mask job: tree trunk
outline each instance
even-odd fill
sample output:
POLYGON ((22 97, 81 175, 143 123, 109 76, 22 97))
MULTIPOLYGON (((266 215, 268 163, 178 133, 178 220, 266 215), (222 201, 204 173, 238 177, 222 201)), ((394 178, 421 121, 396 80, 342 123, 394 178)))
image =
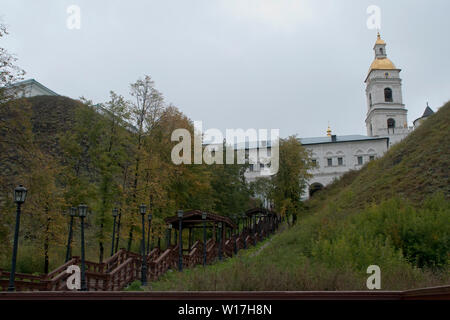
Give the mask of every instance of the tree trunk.
POLYGON ((103 262, 104 250, 103 242, 101 241, 99 241, 99 263, 102 263, 103 262))
POLYGON ((133 223, 130 228, 128 242, 127 247, 127 251, 131 251, 131 247, 133 239, 133 223))
POLYGON ((45 236, 44 245, 44 273, 47 274, 49 273, 49 234, 50 222, 49 211, 48 207, 46 207, 45 212, 47 217, 46 222, 45 236))

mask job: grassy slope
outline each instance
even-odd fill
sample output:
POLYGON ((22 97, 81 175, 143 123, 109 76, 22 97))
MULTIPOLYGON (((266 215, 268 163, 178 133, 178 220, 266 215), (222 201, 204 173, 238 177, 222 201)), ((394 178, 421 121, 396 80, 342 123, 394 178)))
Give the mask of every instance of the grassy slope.
POLYGON ((371 202, 375 202, 395 196, 399 196, 408 199, 417 204, 421 203, 425 197, 439 191, 443 193, 450 199, 449 171, 450 164, 450 102, 449 102, 400 143, 393 146, 385 156, 369 163, 361 170, 357 172, 350 172, 330 186, 316 198, 307 204, 312 208, 317 209, 337 200, 350 191, 356 196, 346 205, 351 208, 360 208, 371 202))
POLYGON ((204 268, 200 267, 180 273, 172 272, 150 286, 153 290, 366 290, 366 267, 371 264, 379 264, 382 270, 382 289, 404 289, 450 283, 450 275, 448 260, 450 249, 450 231, 449 226, 450 210, 449 206, 450 186, 448 177, 450 164, 450 103, 447 103, 402 142, 396 145, 382 158, 371 162, 358 172, 350 172, 320 193, 307 203, 308 212, 302 216, 296 226, 273 237, 269 245, 256 257, 251 254, 256 248, 246 252, 242 251, 236 258, 204 268), (412 258, 418 256, 428 258, 433 262, 435 252, 441 252, 441 268, 437 270, 429 267, 420 269, 412 258), (426 199, 435 194, 441 194, 431 201, 426 199))

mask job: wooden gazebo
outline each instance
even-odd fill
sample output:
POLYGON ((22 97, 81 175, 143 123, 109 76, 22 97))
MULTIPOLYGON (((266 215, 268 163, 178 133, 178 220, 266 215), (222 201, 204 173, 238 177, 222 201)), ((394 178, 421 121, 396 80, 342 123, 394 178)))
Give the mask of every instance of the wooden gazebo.
MULTIPOLYGON (((226 231, 235 229, 238 226, 228 217, 209 212, 197 210, 190 210, 183 213, 181 220, 181 231, 188 229, 189 233, 188 248, 182 248, 183 251, 190 251, 193 243, 192 230, 205 228, 211 230, 212 228, 212 234, 216 240, 219 239, 219 232, 218 232, 220 224, 222 225, 220 239, 225 239, 226 231), (206 213, 206 219, 203 221, 203 213, 206 213)), ((174 243, 177 243, 179 239, 176 234, 179 230, 180 223, 180 219, 177 214, 176 216, 165 218, 165 222, 169 225, 169 244, 171 236, 170 233, 171 228, 175 230, 174 239, 174 243)))
POLYGON ((268 217, 276 216, 277 214, 274 212, 268 209, 264 208, 254 208, 249 210, 248 210, 244 213, 248 216, 246 217, 251 217, 255 215, 257 215, 261 216, 268 217))
MULTIPOLYGON (((192 210, 183 213, 182 224, 182 228, 192 228, 203 223, 202 215, 204 211, 196 210, 192 210)), ((218 224, 220 221, 224 227, 232 228, 232 229, 236 227, 236 224, 228 217, 223 216, 210 212, 206 212, 207 216, 205 222, 209 224, 218 224)), ((179 219, 176 215, 165 219, 166 224, 171 224, 173 229, 178 229, 179 225, 179 219)))

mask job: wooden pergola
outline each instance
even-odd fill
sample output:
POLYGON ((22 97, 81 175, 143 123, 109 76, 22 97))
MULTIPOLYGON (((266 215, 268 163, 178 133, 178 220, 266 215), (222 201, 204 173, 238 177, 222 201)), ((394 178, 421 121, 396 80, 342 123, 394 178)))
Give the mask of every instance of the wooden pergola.
POLYGON ((274 212, 268 209, 264 208, 255 208, 248 210, 244 213, 248 216, 246 217, 251 217, 255 215, 257 215, 267 217, 275 216, 278 215, 274 212))
MULTIPOLYGON (((207 216, 206 220, 202 220, 202 215, 204 211, 196 210, 192 210, 183 213, 182 224, 182 228, 193 228, 205 222, 209 224, 213 224, 216 225, 221 222, 224 227, 232 228, 236 228, 236 224, 228 217, 223 216, 210 212, 206 212, 207 216)), ((176 215, 165 219, 165 223, 172 225, 172 229, 173 228, 178 230, 179 224, 179 219, 176 215)))
MULTIPOLYGON (((221 230, 220 238, 225 240, 226 230, 233 230, 238 227, 233 221, 233 220, 228 217, 209 212, 197 210, 192 210, 183 212, 183 216, 181 219, 181 231, 189 229, 188 248, 182 248, 183 251, 190 251, 193 243, 192 234, 192 230, 205 228, 206 229, 212 230, 212 235, 217 239, 220 232, 218 232, 220 224, 222 225, 221 230), (206 213, 206 219, 203 221, 203 213, 206 213)), ((171 241, 171 229, 175 229, 174 239, 174 243, 177 244, 178 240, 177 232, 180 232, 180 219, 177 215, 172 217, 164 218, 169 227, 169 244, 171 241)))

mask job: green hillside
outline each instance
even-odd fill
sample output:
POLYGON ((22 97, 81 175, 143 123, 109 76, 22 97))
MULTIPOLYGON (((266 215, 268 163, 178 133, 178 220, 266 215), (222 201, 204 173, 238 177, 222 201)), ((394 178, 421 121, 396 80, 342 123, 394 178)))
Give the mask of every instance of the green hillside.
POLYGON ((368 265, 378 265, 381 269, 381 288, 385 290, 405 289, 450 284, 450 187, 449 178, 450 156, 450 103, 447 103, 404 140, 393 147, 381 158, 369 163, 359 171, 349 173, 316 195, 306 203, 306 211, 300 216, 297 224, 255 248, 241 253, 235 258, 206 268, 198 268, 168 275, 151 286, 151 290, 366 290, 367 271, 368 265))
POLYGON ((346 203, 342 205, 351 208, 361 208, 371 202, 375 202, 395 196, 409 200, 416 204, 421 204, 426 197, 441 191, 449 201, 450 197, 449 170, 450 166, 450 103, 448 103, 435 114, 430 117, 401 143, 394 145, 383 158, 368 163, 362 170, 350 173, 330 186, 317 197, 308 203, 313 208, 317 210, 327 204, 338 201, 344 197, 346 203))

